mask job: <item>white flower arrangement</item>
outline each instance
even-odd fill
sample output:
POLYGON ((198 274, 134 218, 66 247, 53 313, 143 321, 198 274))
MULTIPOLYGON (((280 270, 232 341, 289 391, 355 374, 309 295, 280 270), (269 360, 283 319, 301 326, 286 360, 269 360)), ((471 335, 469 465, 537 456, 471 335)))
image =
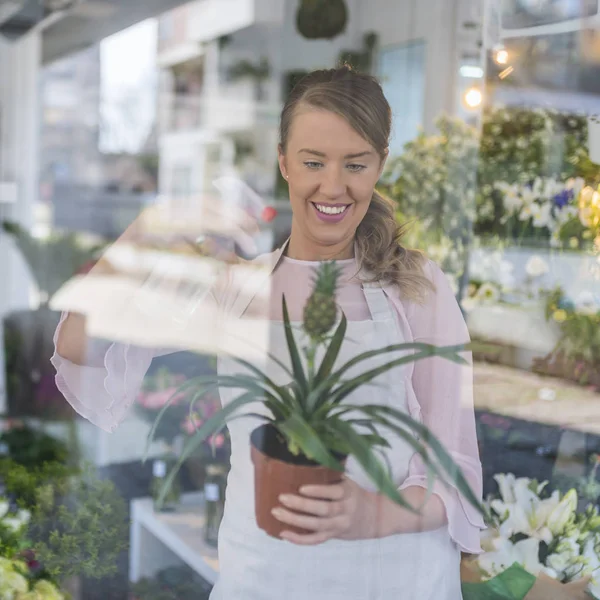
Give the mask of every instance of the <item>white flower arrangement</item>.
POLYGON ((585 186, 585 181, 581 178, 572 178, 564 182, 555 179, 537 177, 532 184, 497 182, 494 188, 503 195, 504 214, 501 220, 502 224, 512 222, 514 227, 521 230, 530 225, 535 229, 547 229, 550 233, 553 244, 557 245, 559 241, 558 233, 563 226, 574 217, 578 215, 578 209, 575 201, 585 186))
POLYGON ((517 478, 511 473, 494 476, 499 488, 499 496, 486 501, 492 520, 492 528, 481 542, 484 552, 476 559, 484 580, 489 580, 516 564, 536 577, 543 574, 564 584, 582 579, 590 578, 588 591, 594 598, 600 598, 600 518, 597 508, 590 504, 584 513, 577 513, 578 496, 575 488, 562 495, 558 490, 544 497, 543 492, 548 482, 539 483, 529 478, 517 478))

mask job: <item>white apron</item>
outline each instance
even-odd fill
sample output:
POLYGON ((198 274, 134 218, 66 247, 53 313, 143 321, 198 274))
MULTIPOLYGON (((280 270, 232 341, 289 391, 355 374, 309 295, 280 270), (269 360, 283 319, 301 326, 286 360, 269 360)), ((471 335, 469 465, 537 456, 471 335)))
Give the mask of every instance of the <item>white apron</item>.
MULTIPOLYGON (((219 555, 220 577, 211 594, 211 600, 458 600, 462 599, 459 572, 460 552, 451 539, 446 526, 434 531, 391 536, 387 538, 355 541, 332 540, 316 546, 299 546, 270 537, 256 526, 254 514, 254 472, 250 457, 250 433, 260 423, 257 419, 243 418, 231 422, 229 427, 232 444, 231 468, 227 485, 225 513, 219 535, 219 555)), ((380 286, 376 284, 364 284, 363 288, 372 320, 348 323, 346 340, 342 345, 336 368, 358 353, 401 342, 403 338, 393 307, 380 286)), ((345 401, 354 404, 384 404, 408 412, 404 367, 398 367, 378 377, 371 385, 361 387, 345 401)), ((413 450, 404 442, 384 432, 392 446, 386 453, 393 471, 394 481, 399 485, 405 480, 413 450)), ((282 322, 264 322, 269 327, 268 350, 288 365, 289 361, 282 322)), ((349 458, 345 474, 369 491, 375 488, 354 459, 349 458)), ((278 384, 285 383, 289 376, 272 361, 262 365, 278 384)), ((243 369, 232 360, 225 357, 219 361, 219 374, 241 373, 243 369)), ((220 393, 224 405, 240 395, 239 390, 223 389, 220 393)), ((391 359, 389 354, 382 358, 371 359, 360 366, 360 372, 391 359)), ((263 406, 252 404, 245 410, 264 413, 263 406)), ((295 324, 296 340, 301 346, 299 324, 295 324)))

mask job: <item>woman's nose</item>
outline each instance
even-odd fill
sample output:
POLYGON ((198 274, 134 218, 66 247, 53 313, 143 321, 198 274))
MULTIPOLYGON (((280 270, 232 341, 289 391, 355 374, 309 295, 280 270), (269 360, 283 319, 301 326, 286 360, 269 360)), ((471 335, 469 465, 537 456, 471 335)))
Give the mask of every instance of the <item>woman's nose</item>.
POLYGON ((321 194, 332 199, 338 198, 344 195, 346 191, 346 187, 342 173, 337 169, 331 169, 323 173, 323 177, 320 188, 321 194))

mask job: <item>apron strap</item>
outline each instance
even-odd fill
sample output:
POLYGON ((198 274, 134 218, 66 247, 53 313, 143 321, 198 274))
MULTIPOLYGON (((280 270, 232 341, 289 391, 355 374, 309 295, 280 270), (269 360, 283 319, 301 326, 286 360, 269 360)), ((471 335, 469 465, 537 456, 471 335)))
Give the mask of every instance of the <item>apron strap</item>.
POLYGON ((362 287, 368 306, 373 321, 381 321, 391 318, 393 314, 388 300, 380 284, 376 282, 372 283, 363 283, 362 287))

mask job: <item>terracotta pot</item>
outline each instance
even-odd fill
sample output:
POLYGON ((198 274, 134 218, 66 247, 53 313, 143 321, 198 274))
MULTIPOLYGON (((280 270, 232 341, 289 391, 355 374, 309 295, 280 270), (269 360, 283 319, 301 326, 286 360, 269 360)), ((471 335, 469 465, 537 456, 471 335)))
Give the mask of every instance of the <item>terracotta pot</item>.
MULTIPOLYGON (((284 440, 272 425, 264 425, 254 430, 251 436, 251 458, 254 465, 255 481, 255 513, 258 526, 272 537, 279 538, 284 530, 305 534, 310 532, 303 529, 284 524, 275 518, 271 512, 274 507, 281 506, 279 499, 280 494, 298 494, 301 487, 305 485, 327 485, 341 482, 343 473, 322 466, 302 456, 295 456, 290 453, 284 440)), ((346 457, 336 456, 345 465, 346 457)))

